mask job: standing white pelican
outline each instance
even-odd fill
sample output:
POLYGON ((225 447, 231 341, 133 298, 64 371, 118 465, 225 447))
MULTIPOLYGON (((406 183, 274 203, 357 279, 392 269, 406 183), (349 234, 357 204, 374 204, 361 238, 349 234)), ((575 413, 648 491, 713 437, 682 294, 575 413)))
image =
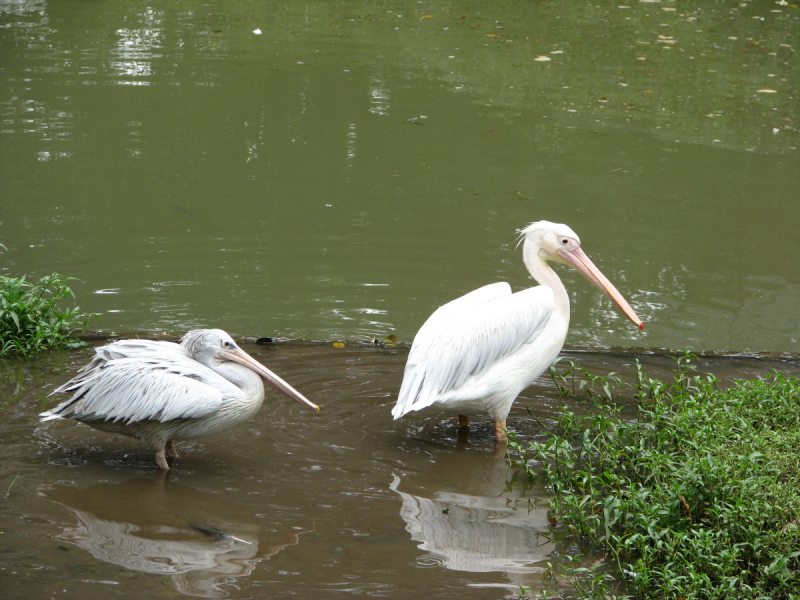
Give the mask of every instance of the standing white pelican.
POLYGON ((571 265, 608 296, 634 324, 643 329, 643 325, 629 304, 581 250, 579 238, 569 226, 540 220, 519 231, 523 246, 523 260, 532 277, 541 285, 512 294, 510 284, 503 282, 487 285, 441 306, 425 322, 415 337, 409 354, 399 395, 392 413, 395 420, 410 412, 428 409, 459 414, 460 426, 468 426, 469 416, 488 412, 495 421, 495 440, 505 441, 506 418, 516 397, 536 380, 556 359, 566 338, 570 317, 570 303, 566 289, 548 262, 571 265))
POLYGON ((177 456, 173 441, 199 438, 227 430, 252 417, 261 407, 265 394, 262 378, 270 385, 287 396, 319 412, 320 408, 242 350, 226 332, 218 329, 189 331, 179 343, 133 339, 119 341, 96 349, 96 355, 90 363, 81 369, 76 377, 56 389, 52 394, 74 392, 72 397, 51 410, 40 414, 42 421, 67 418, 85 423, 97 429, 139 438, 154 450, 159 469, 169 470, 165 454, 177 456))

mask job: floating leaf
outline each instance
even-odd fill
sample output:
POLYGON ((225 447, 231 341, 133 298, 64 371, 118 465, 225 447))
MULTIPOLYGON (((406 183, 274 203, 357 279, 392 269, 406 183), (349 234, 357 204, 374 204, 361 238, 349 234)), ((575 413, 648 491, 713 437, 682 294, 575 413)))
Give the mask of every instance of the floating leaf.
POLYGON ((384 338, 384 341, 389 341, 387 342, 395 343, 397 342, 397 338, 394 334, 390 334, 390 335, 384 338))
POLYGON ((756 91, 758 92, 756 93, 777 93, 777 91, 776 90, 768 89, 760 89, 756 91))
POLYGON ((550 61, 552 60, 550 57, 546 56, 539 56, 535 58, 534 61, 538 61, 542 62, 546 61, 550 61))
POLYGON ((338 348, 344 348, 345 346, 345 344, 341 342, 334 342, 333 345, 333 347, 338 348))

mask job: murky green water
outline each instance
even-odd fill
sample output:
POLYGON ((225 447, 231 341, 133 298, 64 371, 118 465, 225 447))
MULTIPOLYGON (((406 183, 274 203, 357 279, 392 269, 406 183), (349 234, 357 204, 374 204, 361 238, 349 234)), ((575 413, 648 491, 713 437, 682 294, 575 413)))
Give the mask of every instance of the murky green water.
MULTIPOLYGON (((485 3, 439 2, 61 2, 0 0, 0 216, 0 275, 38 277, 57 272, 71 276, 81 308, 101 315, 90 327, 108 332, 180 333, 197 326, 221 327, 238 336, 363 340, 392 333, 408 342, 435 307, 480 285, 507 279, 516 290, 529 285, 514 231, 536 219, 565 222, 579 233, 587 253, 632 303, 647 327, 640 333, 577 273, 560 270, 574 300, 569 345, 800 353, 800 236, 800 113, 800 8, 777 2, 485 3)), ((579 550, 555 544, 546 516, 546 489, 522 483, 492 451, 491 426, 482 420, 467 444, 459 443, 451 419, 392 421, 389 413, 400 385, 406 349, 334 348, 329 344, 247 348, 324 408, 318 417, 273 397, 253 421, 226 435, 188 444, 171 479, 153 482, 152 454, 137 443, 69 423, 37 424, 47 394, 87 360, 86 352, 59 353, 0 366, 0 494, 14 481, 9 496, 0 502, 0 588, 12 597, 222 597, 247 598, 363 596, 469 598, 517 597, 520 585, 539 591, 566 585, 543 577, 543 560, 579 550)), ((545 380, 525 392, 509 418, 509 426, 530 440, 545 431, 524 409, 529 403, 546 426, 563 402, 545 380)), ((772 368, 796 371, 794 363, 729 360, 704 365, 726 378, 763 376, 772 368)), ((630 357, 580 355, 592 372, 632 372, 630 357)), ((651 375, 668 377, 669 360, 651 359, 651 375)))
POLYGON ((800 320, 800 279, 797 273, 800 167, 799 63, 800 9, 771 2, 603 3, 591 6, 533 2, 480 5, 456 2, 180 2, 79 3, 2 1, 0 5, 0 210, 3 274, 40 276, 55 271, 74 276, 80 307, 103 316, 92 327, 109 331, 182 331, 198 325, 222 327, 236 334, 331 340, 394 334, 409 342, 433 308, 477 286, 505 278, 517 289, 530 284, 515 243, 515 229, 542 218, 568 223, 581 235, 585 250, 628 297, 647 325, 643 334, 630 327, 592 287, 574 273, 563 272, 574 298, 570 344, 797 352, 800 320))

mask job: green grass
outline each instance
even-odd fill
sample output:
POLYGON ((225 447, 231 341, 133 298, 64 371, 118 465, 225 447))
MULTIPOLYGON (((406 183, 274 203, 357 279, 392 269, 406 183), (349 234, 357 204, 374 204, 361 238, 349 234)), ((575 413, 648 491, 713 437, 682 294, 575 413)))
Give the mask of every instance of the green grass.
POLYGON ((573 363, 567 372, 550 371, 563 394, 581 396, 597 405, 590 415, 579 415, 565 406, 560 416, 556 433, 547 433, 546 441, 525 443, 510 435, 509 460, 533 478, 542 473, 553 492, 551 509, 561 531, 595 552, 605 552, 605 563, 591 568, 570 568, 570 558, 564 568, 582 598, 626 597, 670 599, 800 599, 800 384, 797 378, 776 374, 767 380, 741 381, 723 390, 714 377, 693 375, 690 354, 680 358, 674 381, 668 383, 646 378, 639 367, 636 384, 629 389, 635 400, 636 415, 627 415, 625 405, 614 396, 627 388, 617 377, 594 377, 573 363))
POLYGON ((83 322, 82 329, 84 332, 92 315, 80 314, 78 307, 63 309, 59 308, 60 301, 69 298, 74 298, 73 292, 66 284, 70 279, 57 274, 42 278, 38 283, 29 283, 23 278, 0 277, 0 356, 19 354, 26 356, 32 353, 56 346, 78 347, 84 344, 73 335, 77 325, 83 322))

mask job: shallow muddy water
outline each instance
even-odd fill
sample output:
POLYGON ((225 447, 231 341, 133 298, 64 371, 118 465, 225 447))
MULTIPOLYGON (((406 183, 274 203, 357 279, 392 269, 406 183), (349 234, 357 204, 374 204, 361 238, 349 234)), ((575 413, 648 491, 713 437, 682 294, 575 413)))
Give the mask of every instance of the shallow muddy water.
MULTIPOLYGON (((0 427, 0 491, 11 490, 0 503, 0 584, 6 598, 150 597, 313 598, 357 597, 516 598, 520 585, 533 590, 565 588, 566 583, 545 578, 546 563, 578 549, 556 541, 547 519, 547 491, 538 483, 529 483, 495 452, 489 419, 476 419, 468 440, 458 440, 455 418, 391 420, 390 411, 399 387, 407 350, 297 343, 266 346, 245 343, 243 347, 323 407, 318 415, 271 393, 255 419, 225 434, 179 445, 181 454, 167 480, 157 477, 153 454, 136 440, 100 432, 72 422, 38 424, 37 415, 48 401, 47 394, 86 361, 91 349, 2 364, 0 371, 3 417, 0 427)), ((543 378, 519 398, 507 422, 525 440, 540 438, 564 404, 585 411, 583 404, 559 396, 550 378, 543 378), (530 405, 538 423, 525 410, 530 405)), ((724 379, 764 376, 773 368, 792 373, 800 372, 796 362, 723 358, 702 360, 698 367, 724 379)), ((636 372, 633 356, 574 352, 565 355, 598 375, 616 371, 629 378, 636 372)), ((674 361, 667 357, 640 356, 649 377, 669 378, 674 361)))

